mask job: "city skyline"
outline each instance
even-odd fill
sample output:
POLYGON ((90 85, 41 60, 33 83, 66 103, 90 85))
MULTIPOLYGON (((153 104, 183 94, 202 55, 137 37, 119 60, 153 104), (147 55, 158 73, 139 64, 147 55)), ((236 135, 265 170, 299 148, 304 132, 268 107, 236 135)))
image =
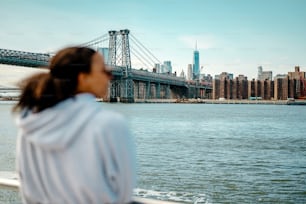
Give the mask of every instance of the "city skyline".
POLYGON ((38 52, 46 52, 55 51, 64 46, 83 43, 107 33, 108 30, 130 29, 132 34, 138 38, 160 61, 172 61, 173 72, 181 73, 182 68, 186 74, 188 64, 193 64, 193 54, 195 41, 200 53, 200 67, 204 66, 201 73, 216 75, 225 71, 236 75, 243 74, 251 79, 257 77, 257 67, 262 66, 264 70, 272 71, 274 76, 278 74, 285 74, 295 66, 300 66, 303 71, 306 66, 306 27, 304 26, 306 1, 300 0, 287 1, 283 0, 258 1, 226 0, 194 0, 188 1, 166 0, 146 1, 134 0, 119 2, 103 1, 87 1, 85 5, 80 1, 48 1, 30 0, 26 1, 13 0, 1 2, 0 13, 0 25, 3 30, 0 34, 1 48, 38 52))

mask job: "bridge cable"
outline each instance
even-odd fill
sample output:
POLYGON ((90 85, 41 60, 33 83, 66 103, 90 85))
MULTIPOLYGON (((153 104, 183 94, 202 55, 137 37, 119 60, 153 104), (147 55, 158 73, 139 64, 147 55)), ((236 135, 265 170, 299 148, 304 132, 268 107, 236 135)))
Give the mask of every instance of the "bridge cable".
POLYGON ((147 50, 147 52, 149 52, 154 59, 158 61, 156 62, 160 62, 158 63, 162 64, 160 60, 154 56, 154 54, 141 43, 135 36, 130 33, 130 36, 134 39, 143 47, 145 47, 143 48, 147 50))
POLYGON ((108 33, 106 34, 105 34, 96 38, 85 43, 80 44, 80 46, 85 46, 92 43, 93 42, 100 40, 100 39, 108 37, 108 33))
POLYGON ((151 64, 152 68, 154 66, 154 62, 150 61, 149 59, 142 55, 144 54, 137 49, 135 49, 133 48, 135 47, 131 46, 132 49, 130 49, 134 51, 140 56, 141 56, 143 60, 144 60, 149 64, 151 64))
MULTIPOLYGON (((97 48, 101 47, 105 47, 106 46, 102 46, 104 41, 105 42, 109 39, 105 38, 103 39, 101 39, 99 40, 86 45, 84 46, 89 47, 97 48)), ((108 45, 107 46, 108 48, 108 45)))
POLYGON ((110 39, 108 38, 102 38, 104 39, 100 39, 96 41, 92 42, 86 45, 95 45, 99 43, 104 42, 110 39))
MULTIPOLYGON (((138 55, 139 56, 141 56, 144 61, 145 59, 146 63, 151 64, 151 66, 152 67, 154 67, 154 61, 152 66, 152 62, 151 62, 146 58, 136 49, 131 49, 131 50, 136 52, 138 55)), ((153 68, 150 68, 150 66, 148 66, 149 69, 151 69, 153 68)), ((132 46, 131 48, 133 48, 132 46)))
MULTIPOLYGON (((104 35, 98 37, 85 43, 79 44, 79 46, 84 47, 90 47, 96 45, 101 42, 107 41, 109 37, 108 38, 108 34, 104 34, 104 35)), ((55 55, 57 53, 53 51, 52 51, 45 53, 51 57, 55 55)))
POLYGON ((157 62, 153 60, 149 54, 141 47, 139 46, 141 45, 137 44, 137 42, 132 39, 131 39, 134 43, 130 45, 133 45, 131 46, 136 45, 139 50, 141 50, 141 51, 145 56, 146 54, 147 59, 150 60, 153 65, 156 63, 157 63, 157 62))
POLYGON ((142 57, 140 57, 135 53, 134 52, 132 49, 131 52, 142 64, 143 62, 143 66, 144 64, 147 68, 147 69, 152 70, 150 69, 149 68, 149 66, 140 58, 142 57))

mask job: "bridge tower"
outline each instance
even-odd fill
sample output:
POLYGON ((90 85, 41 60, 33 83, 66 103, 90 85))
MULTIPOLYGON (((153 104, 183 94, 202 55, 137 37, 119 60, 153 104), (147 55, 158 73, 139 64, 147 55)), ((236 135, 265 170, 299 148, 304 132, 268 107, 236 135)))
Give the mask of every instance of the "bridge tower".
POLYGON ((125 29, 126 30, 120 30, 120 32, 122 36, 122 66, 126 68, 126 71, 130 71, 131 69, 131 64, 130 51, 129 42, 129 38, 128 33, 129 35, 129 30, 125 29))
POLYGON ((112 79, 112 83, 110 93, 110 100, 117 100, 118 97, 120 97, 120 101, 127 102, 134 102, 134 83, 131 77, 131 61, 129 41, 129 29, 117 31, 109 31, 109 59, 110 65, 116 67, 120 67, 125 75, 121 79, 113 80, 112 79), (121 34, 121 37, 116 37, 121 34), (117 91, 120 90, 120 93, 117 91))
POLYGON ((109 62, 111 66, 116 66, 116 44, 117 36, 116 31, 109 31, 109 54, 108 59, 109 57, 108 62, 109 62))

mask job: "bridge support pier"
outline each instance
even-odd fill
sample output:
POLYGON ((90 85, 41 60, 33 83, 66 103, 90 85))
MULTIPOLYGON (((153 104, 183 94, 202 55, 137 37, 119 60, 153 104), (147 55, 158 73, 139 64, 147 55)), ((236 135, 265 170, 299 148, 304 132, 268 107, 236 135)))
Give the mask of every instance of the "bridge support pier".
POLYGON ((171 98, 171 94, 170 85, 168 85, 170 84, 166 85, 166 99, 170 99, 171 98))
POLYGON ((145 99, 150 99, 151 95, 150 97, 150 82, 149 80, 146 84, 146 94, 145 99))
POLYGON ((160 99, 160 83, 157 83, 156 86, 156 98, 159 99, 160 99))
POLYGON ((140 85, 139 81, 134 81, 134 98, 137 99, 139 98, 140 92, 140 85))
POLYGON ((109 97, 109 101, 112 102, 118 102, 118 97, 120 97, 120 93, 121 85, 120 80, 112 80, 110 83, 109 97))
POLYGON ((123 80, 122 79, 121 93, 120 98, 120 102, 129 103, 133 103, 134 101, 134 83, 132 79, 131 78, 127 78, 123 80))

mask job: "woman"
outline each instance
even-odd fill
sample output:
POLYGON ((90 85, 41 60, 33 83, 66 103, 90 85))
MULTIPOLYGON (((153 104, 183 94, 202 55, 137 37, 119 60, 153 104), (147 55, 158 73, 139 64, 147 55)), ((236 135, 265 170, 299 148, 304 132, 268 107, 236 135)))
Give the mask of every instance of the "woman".
POLYGON ((35 75, 25 80, 22 84, 22 91, 20 100, 13 110, 18 113, 16 122, 19 129, 17 147, 17 170, 21 184, 21 195, 24 203, 46 203, 50 204, 75 203, 85 204, 92 203, 127 203, 131 201, 132 191, 135 184, 135 160, 134 147, 130 137, 126 122, 122 116, 116 113, 103 109, 100 103, 95 103, 95 97, 102 97, 106 95, 111 74, 106 68, 103 57, 97 52, 89 48, 81 47, 69 47, 58 52, 52 59, 49 66, 50 72, 35 75))

